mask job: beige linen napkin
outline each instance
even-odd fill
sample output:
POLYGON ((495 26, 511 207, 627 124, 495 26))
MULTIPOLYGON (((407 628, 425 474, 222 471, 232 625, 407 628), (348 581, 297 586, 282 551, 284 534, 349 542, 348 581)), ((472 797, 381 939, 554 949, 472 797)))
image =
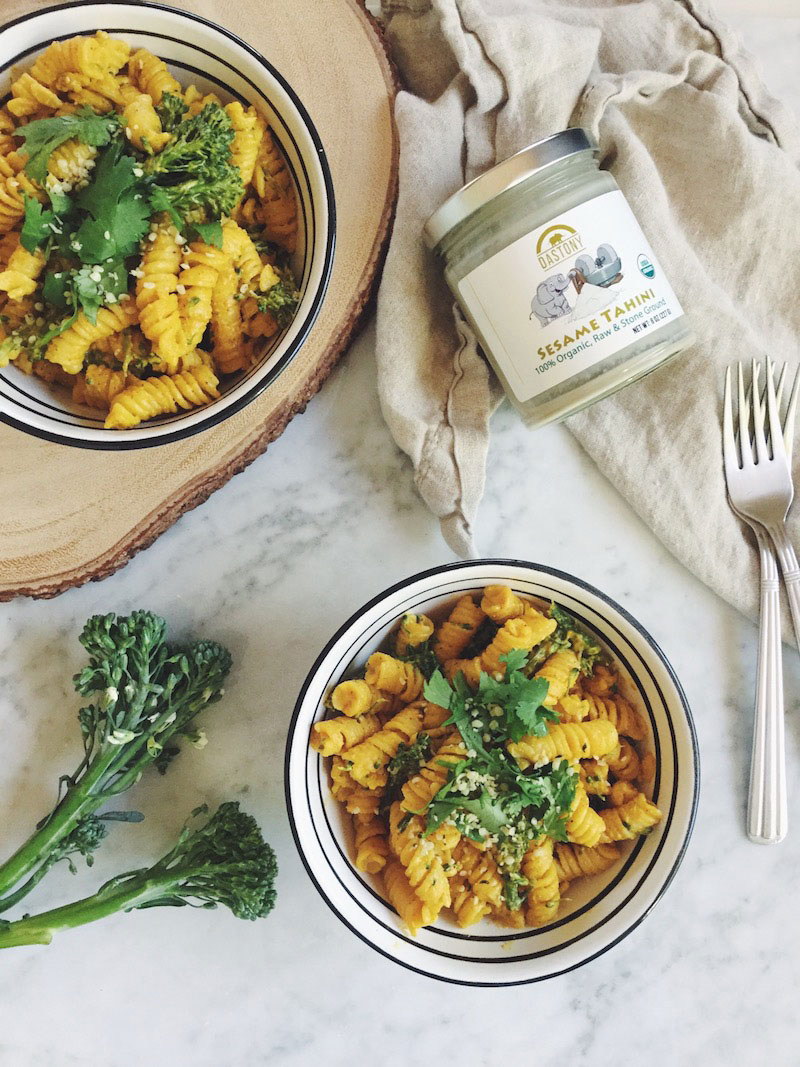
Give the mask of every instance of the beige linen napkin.
POLYGON ((695 0, 559 0, 384 0, 383 10, 394 55, 407 87, 395 104, 401 148, 397 217, 378 300, 379 389, 386 421, 399 446, 413 459, 419 491, 439 520, 449 545, 462 556, 476 553, 472 526, 483 492, 490 414, 501 394, 421 237, 422 222, 461 184, 529 143, 571 125, 585 126, 600 140, 601 165, 614 173, 691 319, 698 343, 665 367, 566 422, 606 475, 679 559, 728 601, 752 614, 756 610, 755 554, 743 551, 741 527, 727 506, 721 468, 719 421, 723 367, 733 359, 770 356, 797 365, 800 320, 800 138, 788 111, 767 94, 739 40, 695 0))

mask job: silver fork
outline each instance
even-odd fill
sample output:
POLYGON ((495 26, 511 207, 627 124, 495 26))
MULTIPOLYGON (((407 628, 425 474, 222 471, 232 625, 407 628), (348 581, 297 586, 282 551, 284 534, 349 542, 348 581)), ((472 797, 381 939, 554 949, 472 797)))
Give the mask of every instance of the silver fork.
POLYGON ((767 538, 767 530, 775 542, 787 582, 793 621, 800 642, 800 573, 783 524, 793 493, 789 461, 800 382, 800 370, 796 376, 783 428, 778 417, 786 374, 784 365, 776 392, 769 359, 765 397, 761 399, 758 381, 760 368, 754 360, 752 389, 746 398, 742 368, 738 366, 738 450, 734 427, 730 369, 726 372, 723 426, 723 448, 726 479, 731 507, 752 528, 758 543, 761 565, 761 611, 755 716, 747 821, 748 836, 758 843, 777 843, 785 837, 788 828, 784 744, 784 722, 778 569, 767 538), (773 455, 768 453, 764 414, 766 404, 773 455), (756 449, 754 461, 750 436, 751 406, 756 449))

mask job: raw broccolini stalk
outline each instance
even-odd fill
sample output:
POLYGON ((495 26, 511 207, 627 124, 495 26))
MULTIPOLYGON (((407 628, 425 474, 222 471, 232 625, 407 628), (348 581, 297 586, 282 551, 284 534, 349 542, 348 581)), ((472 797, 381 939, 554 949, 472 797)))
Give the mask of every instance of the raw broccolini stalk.
MULTIPOLYGON (((0 867, 0 912, 7 910, 29 892, 56 862, 78 852, 88 858, 105 835, 97 821, 88 819, 103 805, 135 784, 152 763, 162 772, 178 750, 174 743, 180 735, 197 742, 194 720, 199 712, 219 699, 232 662, 228 650, 214 642, 200 641, 184 649, 168 645, 164 619, 143 610, 127 616, 94 616, 87 621, 80 638, 89 655, 89 664, 73 678, 77 691, 84 696, 96 695, 95 701, 80 709, 78 714, 85 754, 74 772, 60 779, 67 789, 51 813, 42 820, 29 840, 0 867)), ((138 818, 113 813, 98 818, 138 818)))
MULTIPOLYGON (((277 864, 273 850, 264 840, 255 819, 239 809, 238 803, 226 802, 198 829, 184 828, 175 847, 152 867, 125 873, 108 881, 92 896, 52 910, 14 922, 0 921, 0 949, 38 944, 49 944, 57 932, 89 923, 118 912, 151 907, 192 905, 208 908, 224 905, 238 918, 252 920, 265 917, 274 907, 277 864)), ((209 810, 204 806, 191 813, 193 818, 209 810)))

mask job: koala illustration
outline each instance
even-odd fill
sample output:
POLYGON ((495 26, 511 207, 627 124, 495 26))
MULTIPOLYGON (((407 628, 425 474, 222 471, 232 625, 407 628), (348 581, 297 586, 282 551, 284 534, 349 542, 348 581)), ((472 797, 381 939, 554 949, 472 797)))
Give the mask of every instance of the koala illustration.
POLYGON ((531 304, 531 312, 529 318, 535 314, 541 325, 545 325, 569 313, 572 309, 564 294, 571 281, 562 273, 551 275, 551 276, 537 286, 536 293, 531 304))

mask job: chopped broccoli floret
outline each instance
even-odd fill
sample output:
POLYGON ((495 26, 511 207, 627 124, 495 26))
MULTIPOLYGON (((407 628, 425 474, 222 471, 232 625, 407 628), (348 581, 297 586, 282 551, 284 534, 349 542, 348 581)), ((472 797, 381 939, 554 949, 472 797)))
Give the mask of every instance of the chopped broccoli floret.
POLYGON ((176 129, 182 120, 187 110, 187 106, 181 96, 168 92, 164 92, 160 102, 156 108, 163 131, 171 133, 176 129))
POLYGON ((184 217, 190 212, 203 211, 208 219, 216 219, 231 212, 244 192, 241 175, 231 159, 231 148, 234 132, 229 116, 219 104, 209 102, 200 112, 177 125, 172 139, 161 152, 149 158, 143 167, 153 183, 151 202, 155 210, 171 210, 184 217))

